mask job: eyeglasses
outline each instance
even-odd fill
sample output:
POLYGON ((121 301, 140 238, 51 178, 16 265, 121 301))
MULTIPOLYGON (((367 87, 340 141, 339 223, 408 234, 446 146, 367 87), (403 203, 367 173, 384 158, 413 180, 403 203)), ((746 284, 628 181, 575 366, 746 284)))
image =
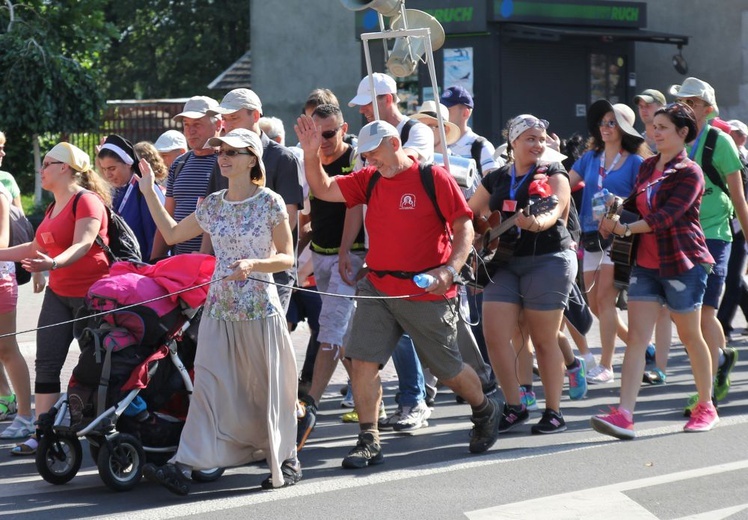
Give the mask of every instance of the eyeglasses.
POLYGON ((224 155, 228 157, 234 157, 238 155, 253 155, 249 152, 243 152, 235 150, 218 150, 216 154, 219 157, 224 155))
POLYGON ((598 126, 602 128, 603 127, 614 128, 617 126, 617 122, 615 120, 611 120, 605 121, 606 120, 601 120, 598 124, 598 126))
POLYGON ((335 129, 321 132, 321 137, 327 140, 332 139, 338 132, 342 127, 343 126, 340 126, 335 129))
POLYGON ((42 170, 44 170, 53 165, 60 164, 64 164, 63 162, 57 161, 51 161, 53 162, 48 162, 42 163, 42 170))

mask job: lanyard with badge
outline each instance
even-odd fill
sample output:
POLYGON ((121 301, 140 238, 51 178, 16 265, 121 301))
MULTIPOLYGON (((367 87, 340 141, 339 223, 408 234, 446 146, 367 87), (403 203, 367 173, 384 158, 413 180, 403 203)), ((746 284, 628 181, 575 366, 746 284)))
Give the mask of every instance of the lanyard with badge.
POLYGON ((611 165, 608 169, 605 169, 605 154, 601 152, 597 186, 598 190, 602 190, 603 186, 603 182, 606 177, 613 171, 622 157, 622 151, 619 151, 616 155, 611 165))
POLYGON ((592 196, 591 203, 591 210, 593 220, 597 221, 601 220, 607 211, 605 204, 608 196, 608 191, 603 188, 603 181, 615 168, 622 157, 622 151, 619 151, 616 155, 611 165, 608 169, 605 169, 605 156, 604 152, 600 154, 600 160, 597 185, 598 191, 592 196))
POLYGON ((139 182, 134 174, 128 183, 128 187, 118 208, 117 213, 121 215, 131 194, 133 190, 135 185, 139 182))
POLYGON ((519 189, 529 177, 532 177, 537 165, 534 165, 530 171, 518 181, 516 177, 516 169, 514 164, 512 164, 511 169, 509 199, 504 200, 502 210, 506 212, 517 212, 517 207, 516 194, 519 189))

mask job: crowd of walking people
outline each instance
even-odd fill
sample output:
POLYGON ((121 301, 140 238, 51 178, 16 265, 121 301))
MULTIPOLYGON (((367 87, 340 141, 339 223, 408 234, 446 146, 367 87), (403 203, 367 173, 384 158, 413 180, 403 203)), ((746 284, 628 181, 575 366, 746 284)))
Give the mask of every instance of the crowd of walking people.
MULTIPOLYGON (((669 89, 672 103, 657 89, 645 89, 631 101, 598 99, 587 108, 587 147, 572 146, 575 138, 560 140, 546 114, 518 114, 507 121, 499 149, 469 128, 476 101, 466 88, 454 84, 410 116, 401 112, 396 82, 385 73, 363 78, 350 104, 368 121, 354 136, 334 93, 326 89, 312 90, 294 127, 298 145, 286 147, 282 121, 265 115, 259 95, 248 89, 234 89, 219 102, 203 95, 190 98, 173 120, 184 131, 169 130, 152 142, 131 143, 124 135, 104 137, 94 157, 64 141, 44 154, 40 182, 54 196, 32 241, 9 247, 10 206, 20 204, 18 187, 10 173, 0 176, 0 334, 11 334, 0 339, 0 420, 12 420, 0 437, 21 441, 10 450, 16 456, 35 454, 34 418, 52 407, 65 387, 60 374, 73 338, 73 324, 37 331, 33 407, 29 371, 14 337, 18 293, 17 268, 33 273, 34 292, 46 290, 38 326, 71 321, 82 307, 89 287, 108 273, 111 262, 104 248, 111 215, 120 215, 134 232, 144 261, 193 252, 215 254, 217 263, 200 327, 194 377, 195 390, 177 453, 165 465, 146 464, 145 475, 178 495, 189 493, 191 471, 240 465, 263 458, 271 471, 262 488, 290 487, 302 478, 300 451, 313 441, 319 406, 340 360, 349 376, 343 421, 358 422, 360 431, 341 466, 353 470, 385 462, 380 431, 410 432, 428 426, 439 385, 449 388, 469 408, 471 454, 487 452, 503 434, 517 430, 541 404, 533 385, 535 367, 544 391, 541 418, 530 428, 531 434, 557 434, 567 429, 562 410, 565 379, 570 400, 584 399, 590 386, 622 381, 618 405, 589 419, 593 430, 621 439, 635 438, 634 411, 641 384, 665 385, 673 324, 690 360, 696 391, 684 404, 685 432, 707 432, 719 422, 718 404, 727 397, 738 353, 730 344, 737 307, 748 313, 744 280, 748 207, 745 196, 748 129, 743 122, 719 120, 715 89, 694 76, 669 89), (289 333, 305 317, 312 332, 303 367, 299 373, 289 333), (398 377, 397 405, 387 413, 379 371, 392 357, 398 377), (598 318, 601 356, 595 356, 585 340, 593 313, 598 318), (616 339, 626 344, 622 367, 613 366, 616 339), (644 132, 636 131, 636 107, 644 132), (618 312, 624 301, 629 319, 618 312), (572 350, 565 329, 579 350, 572 350)), ((0 166, 6 138, 0 133, 0 166)))

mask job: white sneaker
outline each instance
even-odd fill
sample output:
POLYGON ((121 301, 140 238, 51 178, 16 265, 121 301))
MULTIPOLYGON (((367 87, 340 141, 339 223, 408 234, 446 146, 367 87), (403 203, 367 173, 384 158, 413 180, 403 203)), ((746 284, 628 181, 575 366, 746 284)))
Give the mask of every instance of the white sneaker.
POLYGON ((401 419, 395 423, 394 430, 400 432, 404 432, 416 430, 428 426, 428 421, 427 421, 431 414, 432 409, 428 408, 423 400, 413 407, 402 406, 401 419))
POLYGON ((606 368, 601 365, 598 365, 591 370, 587 372, 587 380, 588 384, 601 384, 614 383, 615 379, 614 372, 611 370, 606 368))
POLYGON ((349 383, 348 388, 348 390, 345 397, 342 399, 341 403, 341 407, 348 408, 354 408, 355 406, 351 385, 349 383))
POLYGON ((588 354, 581 356, 584 360, 586 364, 586 367, 588 372, 594 368, 598 366, 597 363, 595 356, 590 352, 588 352, 588 354))
POLYGON ((378 426, 380 430, 390 430, 394 428, 397 423, 401 420, 403 411, 402 407, 398 406, 395 412, 394 412, 389 416, 384 419, 380 419, 378 422, 378 426))

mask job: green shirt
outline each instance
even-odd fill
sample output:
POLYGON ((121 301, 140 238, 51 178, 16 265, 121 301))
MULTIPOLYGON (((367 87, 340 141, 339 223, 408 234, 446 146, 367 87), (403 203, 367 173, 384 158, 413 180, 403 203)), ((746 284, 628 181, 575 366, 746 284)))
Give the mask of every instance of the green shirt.
POLYGON ((11 201, 16 198, 20 196, 20 190, 12 174, 0 170, 0 182, 10 193, 12 198, 11 201))
MULTIPOLYGON (((733 205, 730 197, 710 180, 709 176, 705 173, 705 190, 700 209, 700 222, 707 239, 715 239, 732 242, 732 232, 730 226, 733 210, 733 205)), ((712 163, 726 186, 728 186, 727 178, 731 174, 739 172, 742 166, 737 148, 729 135, 719 130, 712 158, 712 163)), ((694 159, 701 167, 704 145, 706 141, 708 125, 703 130, 694 159)), ((688 145, 687 149, 690 158, 692 145, 688 145)))

